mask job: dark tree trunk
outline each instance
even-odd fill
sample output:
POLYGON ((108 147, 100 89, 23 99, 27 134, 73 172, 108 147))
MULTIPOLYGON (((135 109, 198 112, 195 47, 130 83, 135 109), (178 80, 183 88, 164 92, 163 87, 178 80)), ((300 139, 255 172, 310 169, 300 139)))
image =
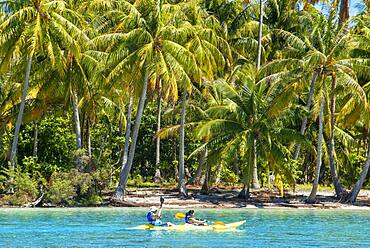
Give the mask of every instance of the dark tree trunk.
POLYGON ((201 191, 201 195, 202 194, 208 195, 210 190, 209 181, 210 181, 211 169, 212 166, 208 164, 206 164, 206 172, 203 183, 201 191))
POLYGON ((336 86, 337 82, 336 81, 336 77, 335 73, 333 73, 332 78, 332 94, 331 98, 330 115, 331 130, 330 141, 329 150, 330 148, 329 154, 330 152, 330 170, 334 185, 336 194, 336 196, 340 198, 343 194, 344 190, 339 180, 336 168, 335 157, 334 158, 335 150, 334 142, 335 120, 335 103, 336 97, 335 99, 336 90, 336 86))
POLYGON ((243 189, 242 189, 240 193, 239 191, 238 198, 242 199, 246 199, 245 200, 249 198, 250 194, 250 190, 249 183, 246 187, 246 185, 243 185, 243 189))
POLYGON ((324 101, 325 101, 323 96, 321 96, 320 99, 320 105, 319 124, 318 144, 317 153, 317 165, 315 171, 315 177, 312 189, 310 194, 306 201, 308 203, 314 203, 316 200, 316 196, 319 182, 320 172, 322 161, 322 149, 323 129, 323 125, 324 105, 324 101))
POLYGON ((239 194, 238 193, 238 198, 244 199, 248 199, 250 195, 250 191, 251 179, 253 179, 253 156, 254 156, 253 153, 254 153, 253 149, 249 151, 250 154, 248 155, 249 159, 248 160, 247 165, 243 174, 243 188, 239 194))
POLYGON ((349 19, 349 0, 341 0, 340 6, 340 10, 339 25, 341 25, 349 19))

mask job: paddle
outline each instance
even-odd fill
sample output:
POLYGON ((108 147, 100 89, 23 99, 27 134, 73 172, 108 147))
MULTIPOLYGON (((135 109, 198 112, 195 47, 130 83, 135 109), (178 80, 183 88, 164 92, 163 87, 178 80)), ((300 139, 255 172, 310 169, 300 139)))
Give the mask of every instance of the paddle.
POLYGON ((160 218, 161 216, 162 208, 164 201, 164 199, 161 195, 160 197, 160 206, 159 213, 158 214, 160 218))
POLYGON ((175 216, 175 218, 181 219, 185 218, 185 215, 182 213, 176 213, 175 216))

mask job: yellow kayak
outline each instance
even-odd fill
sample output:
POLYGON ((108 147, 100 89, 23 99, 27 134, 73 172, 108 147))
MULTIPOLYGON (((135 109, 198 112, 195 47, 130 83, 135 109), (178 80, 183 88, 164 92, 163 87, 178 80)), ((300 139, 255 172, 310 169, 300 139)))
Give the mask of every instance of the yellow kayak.
POLYGON ((243 220, 245 221, 241 221, 222 225, 220 224, 210 225, 204 226, 200 226, 189 224, 185 224, 169 226, 156 226, 149 224, 140 225, 129 229, 144 230, 169 230, 180 231, 201 230, 207 230, 222 231, 234 229, 244 224, 247 221, 243 220))

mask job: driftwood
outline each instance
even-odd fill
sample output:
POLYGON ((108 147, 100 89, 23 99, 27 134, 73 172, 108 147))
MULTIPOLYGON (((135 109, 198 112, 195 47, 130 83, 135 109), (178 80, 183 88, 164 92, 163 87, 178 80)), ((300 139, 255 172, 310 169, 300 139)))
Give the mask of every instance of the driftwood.
POLYGON ((22 205, 25 207, 37 207, 41 202, 44 196, 44 193, 42 193, 42 195, 37 199, 33 202, 22 205))

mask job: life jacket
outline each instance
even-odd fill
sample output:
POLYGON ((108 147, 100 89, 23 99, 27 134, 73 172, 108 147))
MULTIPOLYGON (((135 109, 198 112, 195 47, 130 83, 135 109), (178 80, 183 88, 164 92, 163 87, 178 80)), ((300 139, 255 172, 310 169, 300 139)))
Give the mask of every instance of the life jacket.
POLYGON ((189 224, 193 224, 190 222, 189 223, 189 219, 192 217, 190 215, 186 214, 185 218, 185 222, 189 224))
POLYGON ((147 217, 147 219, 150 225, 151 224, 156 221, 152 218, 152 212, 148 212, 147 217))
POLYGON ((147 217, 148 223, 155 226, 162 226, 163 224, 161 220, 159 219, 153 219, 153 215, 152 217, 153 213, 152 212, 148 212, 147 217))

